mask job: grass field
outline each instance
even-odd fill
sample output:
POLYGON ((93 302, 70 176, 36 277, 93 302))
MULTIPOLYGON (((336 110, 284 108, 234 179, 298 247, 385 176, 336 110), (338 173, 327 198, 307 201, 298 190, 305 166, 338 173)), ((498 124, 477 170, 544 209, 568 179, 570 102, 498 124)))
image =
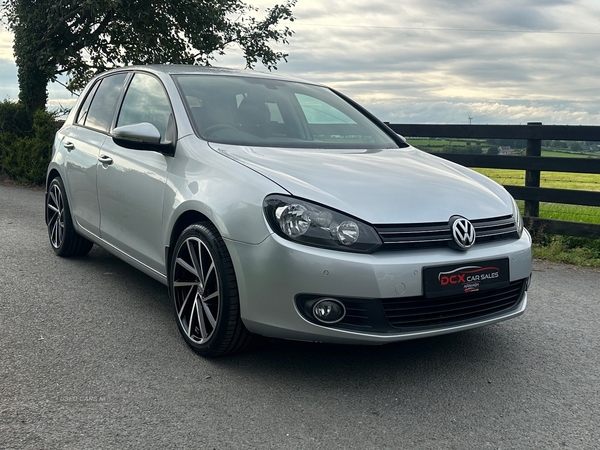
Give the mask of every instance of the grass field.
MULTIPOLYGON (((600 267, 600 239, 589 239, 566 236, 550 236, 535 232, 533 252, 535 258, 544 259, 583 266, 600 267)), ((551 219, 600 224, 600 207, 547 203, 541 202, 540 207, 540 217, 551 219)), ((554 172, 541 172, 541 187, 596 191, 600 191, 600 174, 581 174, 554 172)), ((502 184, 511 185, 524 185, 524 171, 516 170, 492 169, 474 169, 502 184)), ((517 201, 522 212, 524 202, 519 200, 517 201)))
MULTIPOLYGON (((600 174, 579 174, 556 172, 541 172, 541 187, 593 191, 600 191, 600 174)), ((540 203, 540 217, 552 219, 594 223, 600 223, 600 208, 584 206, 548 203, 540 203)), ((476 168, 475 170, 504 185, 509 185, 524 186, 525 172, 521 170, 495 169, 476 168)), ((523 202, 519 202, 522 206, 523 202)))
POLYGON ((445 139, 409 139, 408 142, 412 145, 418 148, 420 146, 433 147, 458 146, 466 146, 466 143, 469 142, 473 145, 481 145, 486 146, 485 140, 461 139, 455 139, 451 140, 445 139))
POLYGON ((445 139, 408 139, 407 142, 411 145, 417 148, 427 148, 432 150, 430 151, 436 151, 440 150, 444 147, 450 146, 455 147, 466 147, 468 141, 472 146, 480 145, 483 149, 487 149, 489 146, 485 140, 469 139, 451 139, 453 140, 445 139))
MULTIPOLYGON (((431 151, 440 151, 445 147, 458 147, 456 148, 466 147, 468 142, 472 146, 480 145, 484 152, 491 146, 483 139, 408 139, 407 142, 417 148, 428 149, 431 151)), ((561 151, 548 148, 542 148, 542 156, 553 157, 576 158, 599 158, 600 154, 591 154, 577 153, 566 151, 561 151)), ((519 152, 524 152, 524 149, 520 149, 519 152)))
MULTIPOLYGON (((583 174, 560 172, 542 172, 540 176, 540 186, 547 188, 569 189, 591 191, 600 191, 600 174, 583 174)), ((525 179, 525 170, 494 169, 478 168, 473 170, 475 170, 491 178, 501 184, 510 185, 523 186, 525 179)))
POLYGON ((562 152, 553 150, 542 149, 542 156, 553 157, 577 158, 596 158, 600 157, 600 155, 593 155, 577 153, 562 152))

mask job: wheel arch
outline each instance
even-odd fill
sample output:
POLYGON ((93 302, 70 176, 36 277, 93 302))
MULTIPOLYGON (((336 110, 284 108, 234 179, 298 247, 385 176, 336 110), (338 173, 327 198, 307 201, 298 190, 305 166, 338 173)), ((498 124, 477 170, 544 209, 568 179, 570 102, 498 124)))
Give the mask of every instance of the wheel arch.
POLYGON ((47 191, 51 182, 56 178, 61 176, 59 171, 55 168, 52 168, 48 173, 46 179, 46 191, 47 191))
POLYGON ((170 278, 170 265, 174 247, 181 233, 189 226, 198 222, 205 222, 211 225, 217 232, 220 238, 226 240, 233 240, 253 244, 259 244, 271 234, 263 215, 262 198, 250 203, 241 204, 238 208, 227 208, 228 202, 217 202, 213 204, 207 204, 198 199, 191 199, 178 204, 175 208, 165 208, 165 232, 164 236, 165 254, 165 274, 170 278))
POLYGON ((165 249, 165 266, 167 274, 167 279, 170 280, 171 262, 171 258, 173 253, 173 249, 177 240, 183 231, 189 226, 195 223, 202 222, 208 222, 216 228, 215 224, 204 214, 196 210, 186 210, 178 217, 173 226, 170 233, 168 243, 165 249))
MULTIPOLYGON (((59 178, 60 176, 60 172, 55 168, 54 168, 50 170, 49 171, 46 178, 45 189, 45 203, 47 203, 48 199, 47 197, 48 195, 50 185, 55 178, 59 178)), ((47 225, 48 223, 48 216, 46 208, 45 209, 44 216, 44 220, 47 225)))

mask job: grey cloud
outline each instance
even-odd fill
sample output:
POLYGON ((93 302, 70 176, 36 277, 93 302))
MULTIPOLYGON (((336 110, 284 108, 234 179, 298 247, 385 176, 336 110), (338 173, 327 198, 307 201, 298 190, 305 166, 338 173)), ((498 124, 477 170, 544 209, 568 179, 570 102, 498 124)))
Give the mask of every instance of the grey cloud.
POLYGON ((507 8, 501 7, 490 10, 487 15, 489 23, 507 27, 511 29, 534 30, 555 30, 559 28, 558 22, 554 19, 550 13, 538 8, 527 6, 521 6, 514 8, 507 8))
POLYGON ((6 59, 0 59, 0 101, 7 99, 16 100, 18 97, 18 88, 16 83, 17 75, 17 68, 14 61, 6 59))
POLYGON ((600 78, 598 76, 600 36, 498 32, 502 30, 593 31, 600 29, 600 4, 575 0, 532 0, 525 2, 514 0, 405 0, 393 3, 388 1, 336 0, 321 2, 302 0, 297 7, 298 21, 292 27, 297 31, 286 51, 290 53, 289 63, 280 66, 279 72, 290 73, 309 80, 329 84, 354 97, 384 120, 425 123, 466 123, 469 113, 475 117, 474 123, 524 123, 531 120, 540 120, 546 123, 600 123, 600 78), (448 95, 439 93, 445 89, 456 89, 448 95))
POLYGON ((508 103, 496 102, 455 102, 443 101, 405 102, 400 100, 393 105, 366 105, 368 109, 381 119, 395 123, 468 123, 468 117, 472 116, 474 124, 498 123, 511 124, 522 124, 532 121, 539 121, 550 124, 579 124, 584 125, 597 124, 600 119, 599 110, 587 111, 584 104, 572 103, 564 104, 559 107, 553 104, 549 106, 543 104, 533 103, 512 105, 508 103))
POLYGON ((296 14, 299 20, 314 21, 321 19, 325 19, 329 22, 338 25, 344 25, 344 21, 335 20, 350 15, 378 15, 384 17, 401 17, 405 10, 405 2, 391 2, 387 0, 372 0, 368 1, 356 0, 328 0, 325 2, 309 2, 305 3, 301 0, 296 8, 296 14))
MULTIPOLYGON (((354 97, 384 120, 431 123, 466 123, 468 114, 475 116, 474 123, 523 123, 529 120, 540 120, 547 123, 600 123, 600 79, 597 75, 600 64, 600 35, 581 35, 549 33, 501 32, 497 30, 596 31, 600 28, 600 3, 578 0, 532 0, 525 2, 514 0, 454 0, 405 0, 401 2, 356 0, 338 0, 322 1, 300 0, 296 9, 298 20, 291 26, 296 32, 289 45, 280 48, 290 54, 288 64, 279 64, 280 72, 331 85, 354 97)), ((234 53, 219 58, 220 64, 243 67, 242 59, 234 53)), ((64 88, 49 85, 50 98, 71 100, 64 88)), ((16 72, 12 72, 13 81, 16 86, 16 72)), ((0 83, 5 76, 0 69, 0 83)))
MULTIPOLYGON (((0 102, 6 99, 17 100, 19 92, 17 78, 17 68, 14 61, 6 59, 0 59, 0 102)), ((66 91, 66 89, 58 83, 50 83, 48 86, 48 92, 50 101, 49 103, 57 107, 59 103, 65 106, 72 103, 76 100, 76 97, 66 91)), ((60 80, 64 83, 66 80, 64 77, 60 80)))

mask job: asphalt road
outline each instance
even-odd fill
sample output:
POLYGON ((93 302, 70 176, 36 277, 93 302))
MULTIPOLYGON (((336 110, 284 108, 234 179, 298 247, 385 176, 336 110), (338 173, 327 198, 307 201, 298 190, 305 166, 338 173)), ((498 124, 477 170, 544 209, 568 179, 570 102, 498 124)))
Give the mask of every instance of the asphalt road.
POLYGON ((166 288, 95 246, 87 258, 69 259, 56 258, 49 245, 43 220, 43 192, 0 185, 0 448, 20 449, 153 448, 237 449, 242 448, 305 449, 371 449, 600 448, 600 271, 536 261, 528 311, 519 318, 482 329, 452 335, 378 347, 334 346, 272 340, 244 354, 213 360, 202 359, 189 350, 180 337, 172 313, 166 288))

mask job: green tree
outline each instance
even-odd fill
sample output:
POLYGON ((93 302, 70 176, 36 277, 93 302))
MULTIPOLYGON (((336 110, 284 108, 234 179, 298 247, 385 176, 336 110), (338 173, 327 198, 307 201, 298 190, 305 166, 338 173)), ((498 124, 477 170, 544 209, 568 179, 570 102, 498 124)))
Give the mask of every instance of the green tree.
POLYGON ((2 0, 2 7, 8 26, 14 33, 14 50, 20 91, 19 98, 30 111, 44 108, 47 100, 47 85, 61 74, 67 75, 69 90, 79 91, 93 75, 109 68, 132 64, 173 63, 207 65, 233 45, 243 50, 247 68, 253 68, 259 61, 270 70, 276 68, 279 61, 286 60, 287 54, 272 48, 272 44, 286 44, 294 32, 281 22, 294 22, 292 8, 297 0, 287 0, 268 9, 262 19, 255 18, 257 9, 239 0, 181 0, 175 1, 141 0, 2 0))
POLYGON ((43 110, 38 110, 31 114, 27 112, 22 104, 5 101, 0 104, 0 121, 0 137, 0 172, 14 180, 28 184, 43 184, 51 154, 53 139, 57 129, 56 116, 43 110))
POLYGON ((498 147, 494 146, 490 146, 492 147, 489 147, 486 153, 488 155, 497 155, 499 154, 499 150, 498 147))
POLYGON ((577 152, 579 152, 583 151, 583 147, 581 143, 576 141, 577 142, 571 142, 569 145, 570 150, 577 152))
POLYGON ((474 145, 476 146, 471 146, 465 147, 464 153, 471 154, 482 154, 482 149, 480 145, 474 145))

